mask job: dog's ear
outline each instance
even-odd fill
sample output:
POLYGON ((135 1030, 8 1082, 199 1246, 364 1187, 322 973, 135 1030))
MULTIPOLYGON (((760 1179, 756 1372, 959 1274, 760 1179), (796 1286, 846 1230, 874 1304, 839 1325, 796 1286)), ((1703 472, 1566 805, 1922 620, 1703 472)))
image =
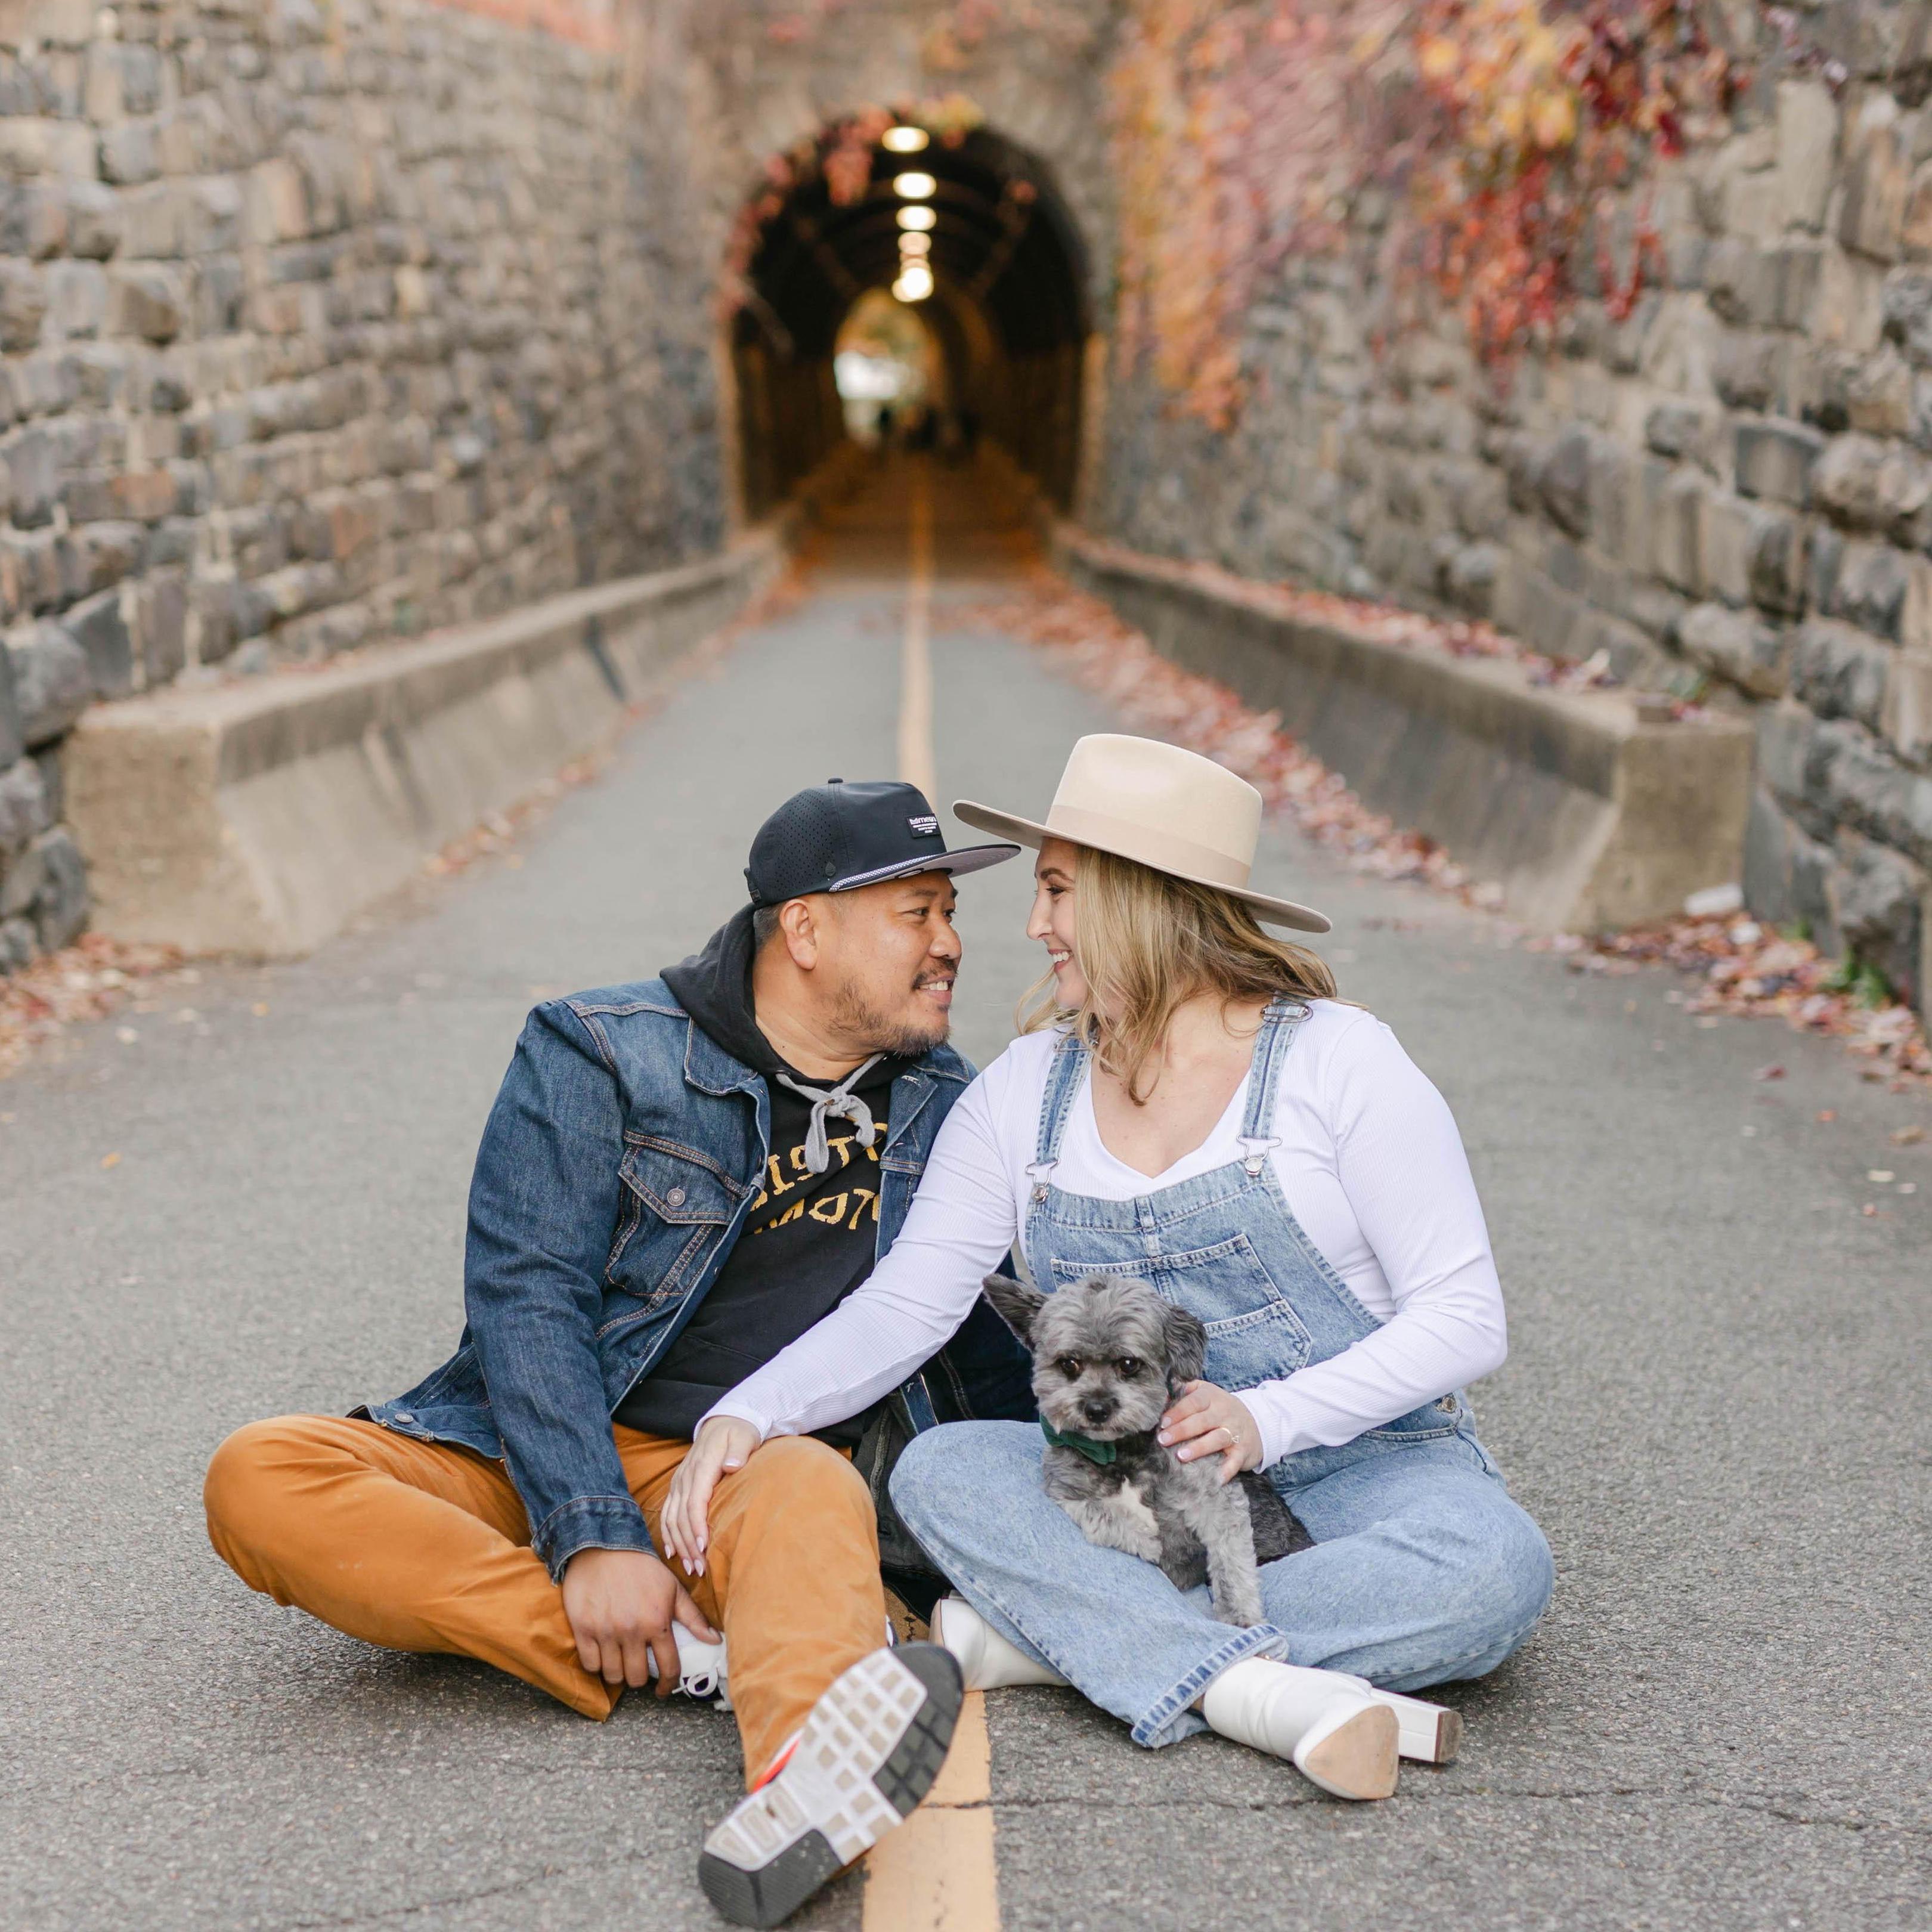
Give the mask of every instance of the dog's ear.
POLYGON ((996 1274, 986 1276, 982 1284, 986 1300, 1022 1343, 1031 1347, 1031 1328, 1046 1298, 1040 1292, 1005 1276, 996 1274))
POLYGON ((1182 1308, 1170 1306, 1164 1311, 1163 1331, 1170 1378, 1176 1384, 1199 1378, 1204 1372, 1207 1336, 1205 1327, 1196 1316, 1182 1308))

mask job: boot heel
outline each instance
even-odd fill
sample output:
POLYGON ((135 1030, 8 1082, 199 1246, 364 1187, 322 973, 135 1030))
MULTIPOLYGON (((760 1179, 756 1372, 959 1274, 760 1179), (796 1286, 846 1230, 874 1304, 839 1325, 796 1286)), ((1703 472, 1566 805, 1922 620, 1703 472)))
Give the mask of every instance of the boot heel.
POLYGON ((1358 1801, 1381 1800, 1393 1796, 1397 1787, 1400 1762, 1398 1750, 1399 1724, 1394 1712, 1379 1703, 1366 1702, 1314 1725, 1293 1752, 1293 1762, 1310 1780, 1336 1797, 1358 1801))
POLYGON ((1370 1690, 1374 1702, 1393 1709, 1398 1721, 1400 1755, 1414 1761, 1444 1766, 1454 1761, 1460 1751, 1462 1732, 1462 1720, 1458 1712, 1426 1701, 1380 1690, 1370 1690))

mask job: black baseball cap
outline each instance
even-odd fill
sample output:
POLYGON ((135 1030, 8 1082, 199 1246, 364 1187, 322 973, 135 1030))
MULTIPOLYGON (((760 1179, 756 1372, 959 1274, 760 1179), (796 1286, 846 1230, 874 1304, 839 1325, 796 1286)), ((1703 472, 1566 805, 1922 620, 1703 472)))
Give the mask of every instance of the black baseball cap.
POLYGON ((948 851, 932 806, 918 788, 898 782, 847 782, 835 778, 796 794, 770 815, 754 837, 745 874, 752 904, 764 908, 814 892, 844 891, 930 871, 964 874, 1017 856, 1020 846, 1001 842, 948 851))

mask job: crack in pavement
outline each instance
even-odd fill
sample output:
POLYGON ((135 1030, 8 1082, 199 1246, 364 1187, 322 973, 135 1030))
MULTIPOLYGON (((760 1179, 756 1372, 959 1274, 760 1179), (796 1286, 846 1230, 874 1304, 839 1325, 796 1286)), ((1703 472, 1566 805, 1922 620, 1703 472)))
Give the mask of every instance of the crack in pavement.
MULTIPOLYGON (((1598 1789, 1545 1790, 1487 1787, 1402 1794, 1413 1801, 1435 1804, 1522 1801, 1582 1804, 1642 1798, 1677 1804, 1754 1813, 1794 1825, 1854 1833, 1885 1832, 1913 1838, 1932 1836, 1932 1827, 1890 1819, 1864 1820, 1812 1814, 1792 1809, 1772 1801, 1640 1786, 1614 1786, 1598 1789)), ((1258 1814, 1322 1806, 1325 1801, 1312 1792, 1304 1796, 1246 1799, 1221 1798, 1193 1793, 1172 1798, 996 1797, 989 1802, 995 1810, 1046 1810, 1075 1807, 1087 1810, 1184 1810, 1192 1809, 1258 1814)))

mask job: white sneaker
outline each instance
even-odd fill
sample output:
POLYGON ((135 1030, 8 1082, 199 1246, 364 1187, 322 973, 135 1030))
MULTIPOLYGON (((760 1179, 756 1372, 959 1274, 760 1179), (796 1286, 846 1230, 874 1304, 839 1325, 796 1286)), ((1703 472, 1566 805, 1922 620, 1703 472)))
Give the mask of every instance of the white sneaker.
POLYGON ((763 1928, 776 1927, 825 1883, 902 1822, 929 1791, 946 1758, 964 1695, 957 1661, 938 1645, 919 1642, 875 1652, 849 1667, 814 1706, 801 1731, 758 1785, 706 1838, 699 1865, 699 1882, 713 1906, 732 1924, 763 1928))
POLYGON ((1048 1666, 1034 1661, 986 1622, 964 1598, 950 1595, 936 1604, 930 1622, 933 1640, 950 1652, 958 1663, 967 1690, 981 1690, 1026 1685, 1062 1686, 1068 1681, 1048 1666))
POLYGON ((1211 1728, 1222 1735, 1291 1761, 1314 1784, 1337 1797, 1364 1801, 1389 1798, 1396 1790, 1399 1770, 1400 1724, 1395 1711, 1377 1700, 1360 1680, 1341 1674, 1250 1657, 1226 1668, 1209 1685, 1199 1707, 1211 1728))
MULTIPOLYGON (((728 1694, 727 1648, 722 1636, 715 1644, 707 1642, 675 1622, 672 1627, 680 1664, 679 1690, 694 1699, 714 1701, 721 1710, 729 1712, 733 1708, 728 1694)), ((647 1670, 652 1678, 658 1676, 656 1654, 648 1654, 647 1670)))

